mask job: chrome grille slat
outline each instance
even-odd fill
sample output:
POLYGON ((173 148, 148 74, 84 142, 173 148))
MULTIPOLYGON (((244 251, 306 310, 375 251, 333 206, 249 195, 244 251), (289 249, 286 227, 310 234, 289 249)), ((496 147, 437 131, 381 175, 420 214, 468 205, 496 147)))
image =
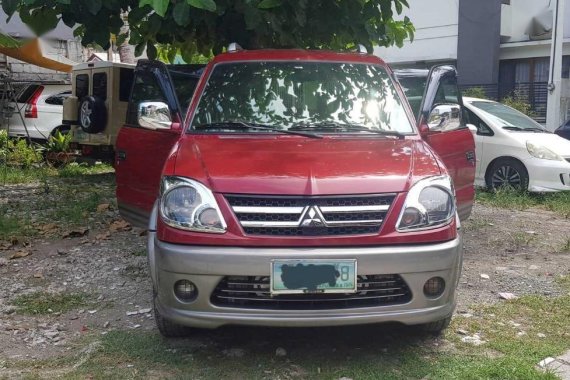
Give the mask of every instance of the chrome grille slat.
POLYGON ((357 292, 340 294, 336 293, 316 293, 281 295, 271 295, 269 290, 270 280, 268 276, 229 276, 222 279, 211 296, 211 301, 215 306, 242 308, 282 310, 309 309, 328 309, 368 307, 400 304, 409 302, 412 297, 411 291, 401 276, 391 274, 389 275, 358 275, 357 282, 357 292))
POLYGON ((324 236, 347 235, 361 235, 378 233, 396 194, 381 194, 379 195, 351 196, 326 196, 312 197, 229 195, 225 196, 246 234, 282 236, 324 236))

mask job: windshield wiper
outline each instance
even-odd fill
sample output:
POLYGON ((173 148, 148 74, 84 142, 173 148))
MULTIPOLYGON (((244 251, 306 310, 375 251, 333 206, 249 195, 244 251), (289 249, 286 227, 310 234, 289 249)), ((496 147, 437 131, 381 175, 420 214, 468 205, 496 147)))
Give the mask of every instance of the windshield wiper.
POLYGON ((360 124, 347 124, 332 122, 325 122, 321 123, 300 123, 294 126, 289 129, 291 131, 318 131, 341 132, 364 132, 388 136, 393 136, 403 138, 405 135, 399 132, 377 129, 372 129, 360 124))
POLYGON ((529 131, 533 132, 546 133, 553 133, 551 132, 538 127, 532 128, 523 128, 515 126, 510 126, 506 125, 501 127, 504 129, 514 131, 520 131, 524 132, 529 131))
POLYGON ((323 138, 323 136, 316 134, 312 133, 300 132, 292 131, 284 129, 280 129, 270 126, 258 123, 253 123, 237 120, 235 121, 231 121, 217 122, 199 125, 194 127, 196 130, 219 129, 244 130, 264 130, 286 134, 295 135, 311 138, 323 138))

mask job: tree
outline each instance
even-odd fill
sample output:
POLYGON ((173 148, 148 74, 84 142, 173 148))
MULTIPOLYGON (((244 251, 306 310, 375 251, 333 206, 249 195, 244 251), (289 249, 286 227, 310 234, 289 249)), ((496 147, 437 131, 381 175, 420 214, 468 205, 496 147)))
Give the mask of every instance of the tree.
POLYGON ((152 58, 157 56, 155 45, 168 46, 171 59, 179 51, 185 60, 197 53, 205 55, 220 53, 229 42, 238 42, 245 48, 289 47, 347 49, 361 43, 371 52, 374 46, 401 46, 406 38, 413 38, 414 27, 406 16, 401 21, 394 18, 395 13, 401 14, 403 7, 408 5, 407 0, 72 0, 2 0, 3 11, 10 16, 17 10, 23 22, 30 26, 35 33, 40 35, 56 27, 60 20, 70 27, 76 27, 75 34, 81 37, 84 45, 96 43, 107 50, 111 34, 118 35, 117 43, 119 47, 128 37, 130 44, 135 45, 135 54, 140 55, 147 47, 147 54, 152 58), (128 12, 129 33, 120 33, 125 23, 121 16, 128 12))

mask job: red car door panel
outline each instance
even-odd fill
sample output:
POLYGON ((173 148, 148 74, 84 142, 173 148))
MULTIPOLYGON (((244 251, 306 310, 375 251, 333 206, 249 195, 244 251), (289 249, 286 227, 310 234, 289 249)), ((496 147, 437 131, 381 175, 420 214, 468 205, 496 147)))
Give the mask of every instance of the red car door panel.
POLYGON ((454 183, 457 199, 458 214, 463 221, 470 215, 474 199, 475 157, 475 145, 473 136, 463 120, 462 99, 457 84, 457 74, 455 68, 451 66, 436 66, 430 70, 428 77, 418 120, 420 129, 425 140, 440 157, 447 168, 454 183), (428 130, 428 120, 434 107, 449 104, 459 104, 459 122, 456 128, 445 130, 428 130))

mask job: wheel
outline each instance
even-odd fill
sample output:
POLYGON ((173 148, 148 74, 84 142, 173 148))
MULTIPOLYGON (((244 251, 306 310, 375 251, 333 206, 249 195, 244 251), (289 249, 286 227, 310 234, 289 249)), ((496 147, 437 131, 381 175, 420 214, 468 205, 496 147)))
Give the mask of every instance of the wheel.
POLYGON ((518 161, 513 159, 500 159, 493 164, 487 175, 486 181, 488 188, 496 190, 502 187, 509 187, 520 190, 526 190, 528 187, 529 178, 528 173, 524 165, 518 161))
POLYGON ((443 319, 433 322, 424 324, 419 326, 420 328, 423 332, 435 335, 440 335, 449 325, 451 321, 452 317, 450 316, 443 319))
POLYGON ((186 337, 190 335, 192 329, 186 326, 180 325, 173 322, 163 317, 158 310, 156 303, 156 297, 153 297, 153 305, 154 317, 156 325, 159 331, 164 337, 169 338, 173 338, 186 337))
POLYGON ((63 135, 69 134, 70 128, 69 126, 62 125, 53 129, 50 135, 55 137, 58 131, 63 135))
POLYGON ((107 113, 105 104, 102 99, 90 96, 86 96, 81 101, 79 107, 79 123, 82 130, 87 133, 92 134, 98 133, 103 131, 107 123, 107 113))

